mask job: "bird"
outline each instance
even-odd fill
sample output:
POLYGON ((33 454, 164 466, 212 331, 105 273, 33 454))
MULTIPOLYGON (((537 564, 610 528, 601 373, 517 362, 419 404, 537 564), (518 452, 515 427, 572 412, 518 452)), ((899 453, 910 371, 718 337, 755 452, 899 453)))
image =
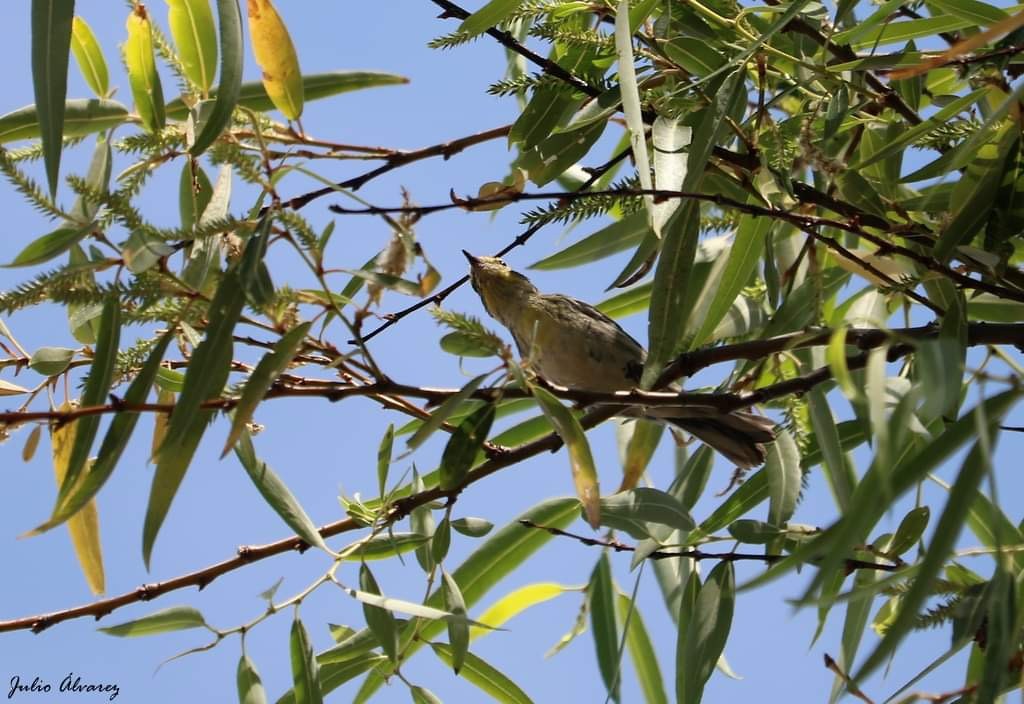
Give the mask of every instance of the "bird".
MULTIPOLYGON (((639 385, 646 356, 643 346, 612 319, 591 305, 566 295, 543 293, 524 275, 513 270, 500 258, 474 255, 463 249, 470 266, 470 281, 488 314, 508 329, 529 369, 547 382, 572 389, 603 393, 635 389, 639 385)), ((766 445, 774 440, 775 425, 769 418, 746 411, 724 413, 705 407, 672 409, 669 418, 662 411, 655 419, 671 424, 698 438, 743 470, 761 465, 766 459, 766 445)))

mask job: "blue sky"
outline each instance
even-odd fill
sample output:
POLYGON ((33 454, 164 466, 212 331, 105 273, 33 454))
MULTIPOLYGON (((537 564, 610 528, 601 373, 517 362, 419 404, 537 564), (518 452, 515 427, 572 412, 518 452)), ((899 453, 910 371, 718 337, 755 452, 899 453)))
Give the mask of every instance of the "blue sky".
MULTIPOLYGON (((425 0, 392 2, 385 11, 369 3, 309 3, 281 0, 278 4, 295 40, 304 72, 372 68, 406 75, 411 84, 353 93, 308 105, 302 121, 309 134, 340 142, 414 149, 502 125, 515 119, 515 101, 487 96, 484 88, 504 72, 505 52, 486 37, 453 52, 430 51, 425 42, 454 28, 454 22, 436 19, 437 7, 425 0)), ((226 424, 221 420, 209 431, 158 539, 151 573, 146 573, 139 554, 141 524, 152 472, 147 460, 152 419, 142 420, 133 443, 99 500, 109 594, 121 593, 145 582, 163 580, 231 556, 239 545, 269 542, 290 532, 264 503, 233 458, 217 459, 226 424)), ((156 670, 161 660, 206 642, 199 631, 124 640, 99 634, 93 621, 81 619, 56 626, 40 635, 21 632, 0 635, 0 687, 6 695, 11 676, 57 682, 70 671, 88 681, 117 683, 126 702, 230 701, 235 698, 234 672, 239 653, 237 638, 156 670)), ((318 525, 341 518, 338 493, 375 495, 377 444, 388 423, 406 421, 363 398, 337 403, 280 399, 264 404, 256 417, 267 429, 255 440, 258 453, 281 475, 318 525)), ((833 679, 821 664, 824 651, 837 656, 843 608, 836 607, 820 639, 811 647, 816 615, 812 610, 795 611, 785 600, 797 596, 806 577, 794 576, 740 596, 726 654, 742 682, 713 675, 704 700, 823 701, 833 679)), ((0 560, 4 566, 0 619, 50 611, 91 600, 64 529, 23 541, 15 538, 47 516, 55 493, 46 442, 28 464, 19 458, 26 431, 20 431, 2 447, 6 510, 0 513, 0 560)), ((588 633, 550 660, 542 656, 572 625, 581 597, 570 593, 532 610, 474 645, 474 651, 516 680, 535 701, 601 701, 604 695, 588 633)), ((201 592, 186 590, 122 609, 103 621, 108 625, 181 603, 197 607, 218 627, 231 627, 257 616, 264 606, 258 594, 283 576, 280 596, 298 592, 329 567, 325 556, 312 552, 269 559, 221 578, 201 592)), ((499 139, 446 160, 425 160, 374 181, 358 193, 376 204, 398 204, 404 186, 420 204, 445 202, 449 189, 474 194, 481 183, 504 177, 513 154, 499 139)), ((461 496, 454 515, 484 516, 500 526, 544 498, 573 493, 565 452, 535 458, 476 485, 461 496)), ((456 386, 491 363, 460 362, 437 348, 439 330, 425 312, 410 317, 374 341, 371 348, 384 369, 399 381, 435 386, 456 386)), ((426 218, 416 225, 416 235, 447 284, 465 271, 462 248, 478 253, 496 252, 520 231, 512 208, 497 215, 452 211, 426 218)), ((523 569, 496 587, 481 606, 530 581, 583 585, 600 553, 568 541, 555 539, 523 569)), ((3 113, 31 102, 28 3, 13 3, 5 12, 10 38, 0 46, 0 60, 9 72, 0 104, 3 113)), ((291 614, 285 612, 259 625, 246 642, 273 700, 289 687, 288 636, 291 614)), ((387 226, 371 218, 340 218, 327 258, 331 266, 356 268, 389 239, 387 226)), ((123 102, 128 92, 117 52, 127 12, 122 3, 79 0, 78 11, 96 30, 123 102)), ((361 606, 335 589, 321 589, 301 607, 317 651, 331 644, 326 622, 362 625, 361 606)), ((532 276, 541 288, 596 302, 623 260, 615 258, 588 268, 532 276)), ((886 682, 873 678, 866 688, 873 696, 888 693, 947 647, 948 630, 917 635, 901 651, 886 682)), ((676 637, 651 574, 640 585, 640 605, 670 691, 676 637)), ((73 345, 62 310, 40 308, 5 321, 29 352, 43 345, 73 345)), ((404 667, 405 676, 448 701, 483 701, 480 691, 461 681, 425 651, 404 667)), ((6 260, 50 226, 8 188, 0 188, 0 204, 6 216, 6 260)), ((152 179, 141 199, 142 210, 157 224, 177 224, 177 164, 152 179)), ((389 595, 419 601, 425 581, 415 560, 374 564, 378 580, 389 595)), ((571 234, 549 226, 507 260, 521 269, 598 226, 589 222, 571 234)), ((821 474, 814 472, 794 522, 823 525, 835 513, 821 474)), ((618 483, 613 427, 608 425, 589 434, 606 487, 618 483)), ((394 477, 414 463, 425 472, 436 466, 444 440, 437 437, 391 470, 394 477)), ((277 283, 309 284, 298 264, 274 249, 270 263, 277 283)), ((721 500, 710 495, 727 487, 729 470, 721 461, 694 513, 699 519, 721 500)), ((663 445, 651 467, 654 486, 667 487, 673 472, 671 449, 663 445)), ((361 173, 366 164, 318 162, 312 165, 331 180, 361 173)), ((954 664, 923 685, 933 691, 956 688, 962 667, 954 664)), ((611 556, 617 583, 628 592, 634 584, 627 555, 611 556)), ((88 142, 67 153, 62 172, 82 172, 91 147, 88 142)), ((449 308, 484 315, 468 287, 447 300, 449 308)), ((280 192, 292 196, 319 186, 297 174, 284 180, 280 192)), ((398 683, 381 691, 376 702, 408 702, 408 691, 398 683)), ((302 211, 317 226, 330 221, 325 198, 302 211)), ((476 545, 468 538, 456 537, 450 559, 453 567, 476 545)), ((1009 434, 996 456, 1004 461, 1021 448, 1019 435, 1009 434)), ((89 94, 75 66, 70 67, 69 97, 89 94)), ((999 480, 1003 498, 1020 494, 1020 474, 999 480)), ((640 695, 627 663, 622 700, 637 701, 640 695)), ((2 269, 0 289, 29 277, 25 270, 2 269)), ((943 499, 940 490, 926 485, 922 493, 936 515, 943 499)), ((643 315, 623 321, 635 336, 646 339, 643 315)), ((381 310, 397 310, 413 300, 390 293, 381 310)), ((252 202, 238 189, 231 211, 239 214, 252 202)), ((166 4, 152 1, 150 11, 166 28, 166 4)), ((328 701, 347 701, 355 689, 349 684, 328 701)), ((245 77, 256 79, 259 71, 248 54, 245 77)), ((354 566, 338 573, 345 583, 356 583, 354 566)), ((988 559, 970 560, 970 567, 987 574, 988 559)), ((761 568, 739 568, 741 583, 761 568)), ((13 701, 51 701, 26 693, 13 701)), ((1009 518, 1020 521, 1020 508, 1013 504, 1009 518)), ((343 345, 343 330, 336 328, 332 339, 343 345)), ((751 515, 764 518, 766 505, 751 515)), ((72 198, 65 186, 60 201, 72 198)))

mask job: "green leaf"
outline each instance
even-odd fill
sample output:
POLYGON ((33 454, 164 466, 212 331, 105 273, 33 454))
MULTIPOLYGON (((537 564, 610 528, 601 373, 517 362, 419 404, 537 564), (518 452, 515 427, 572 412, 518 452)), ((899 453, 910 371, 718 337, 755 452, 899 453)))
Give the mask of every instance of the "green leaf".
POLYGON ((193 352, 178 402, 168 425, 166 437, 157 453, 157 465, 150 494, 143 531, 143 552, 145 564, 149 565, 154 542, 213 412, 201 408, 202 402, 219 396, 228 378, 232 359, 234 327, 240 316, 244 303, 244 293, 236 270, 232 269, 224 275, 209 306, 206 335, 193 352))
POLYGON ((710 535, 724 528, 770 497, 766 470, 761 469, 737 488, 726 501, 719 505, 698 527, 687 539, 689 543, 693 543, 700 537, 710 535))
POLYGON ((297 614, 292 623, 290 634, 290 656, 293 681, 293 688, 296 704, 322 704, 323 700, 320 684, 318 667, 306 629, 297 614))
POLYGON ((585 156, 602 135, 607 123, 601 121, 573 131, 553 134, 542 141, 532 150, 522 152, 516 164, 527 171, 530 179, 538 186, 542 186, 557 178, 585 156))
POLYGON ((520 5, 521 0, 492 0, 480 9, 465 18, 457 30, 470 36, 478 35, 499 24, 510 16, 520 5))
MULTIPOLYGON (((683 328, 692 308, 697 293, 687 283, 693 267, 700 230, 700 209, 698 201, 686 200, 665 225, 662 249, 655 272, 648 318, 649 334, 648 355, 645 362, 641 386, 648 389, 655 381, 669 360, 674 355, 683 332, 683 328)), ((687 172, 688 181, 692 172, 687 172)), ((699 145, 696 136, 694 144, 699 145)))
POLYGON ((213 187, 206 173, 195 159, 187 159, 183 166, 179 182, 179 210, 182 228, 186 230, 192 229, 195 224, 200 221, 212 197, 213 187))
POLYGON ((144 5, 134 5, 126 22, 127 39, 121 46, 125 65, 136 110, 144 127, 151 132, 157 132, 165 126, 166 121, 165 106, 161 80, 156 68, 152 30, 152 24, 144 5))
POLYGON ((220 77, 214 106, 189 150, 192 156, 197 156, 204 152, 230 123, 231 117, 240 95, 244 51, 240 9, 237 0, 217 0, 220 47, 220 77))
MULTIPOLYGON (((302 75, 304 103, 360 89, 409 83, 407 78, 394 74, 369 71, 336 71, 324 73, 302 75)), ((243 82, 238 90, 237 106, 259 112, 268 112, 275 108, 261 81, 243 82)), ((176 120, 183 120, 188 117, 189 109, 180 97, 169 102, 166 107, 167 117, 176 120)), ((210 90, 211 97, 218 97, 218 89, 210 90)))
POLYGON ((469 382, 457 393, 447 399, 431 413, 430 418, 422 423, 409 439, 406 444, 410 451, 421 446, 431 434, 437 430, 448 417, 472 395, 488 375, 484 374, 476 377, 469 382))
POLYGON ((105 97, 109 90, 109 81, 107 65, 101 49, 96 38, 89 25, 81 17, 75 16, 73 20, 72 28, 71 49, 85 81, 98 97, 105 97))
POLYGON ((495 415, 494 404, 487 404, 474 412, 459 424, 449 440, 442 455, 440 466, 440 481, 439 485, 442 490, 450 490, 462 485, 490 431, 495 415))
POLYGON ((236 677, 239 700, 240 704, 266 704, 267 700, 266 693, 259 675, 254 663, 244 652, 238 663, 236 677))
POLYGON ((391 462, 394 437, 394 425, 390 423, 379 445, 377 460, 377 468, 379 496, 383 497, 386 490, 388 472, 391 462))
POLYGON ((64 124, 65 99, 67 87, 67 75, 74 14, 74 0, 32 0, 31 11, 31 64, 35 101, 38 111, 38 121, 40 125, 45 167, 51 196, 55 195, 58 183, 64 124))
POLYGON ((667 492, 677 498, 684 508, 688 511, 692 509, 702 495, 712 470, 714 459, 713 451, 706 445, 701 445, 699 449, 686 459, 685 463, 680 463, 681 455, 677 452, 677 474, 667 492))
MULTIPOLYGON (((686 625, 686 633, 681 651, 677 653, 677 696, 680 704, 695 704, 701 701, 705 685, 722 653, 731 627, 735 594, 735 578, 732 562, 722 561, 715 566, 697 595, 693 610, 693 616, 686 625)), ((680 618, 680 628, 684 624, 680 618)))
MULTIPOLYGON (((65 102, 63 122, 63 137, 76 137, 106 130, 125 122, 129 117, 129 109, 117 101, 102 99, 72 99, 65 102)), ((40 138, 42 119, 36 105, 32 104, 0 116, 0 144, 21 140, 40 138)))
MULTIPOLYGON (((97 458, 89 470, 77 484, 73 493, 57 503, 50 519, 32 531, 32 533, 43 532, 63 522, 75 514, 95 496, 112 473, 130 438, 140 413, 120 412, 114 417, 100 446, 97 458)), ((126 405, 142 404, 147 399, 166 350, 174 335, 173 329, 163 335, 150 354, 142 368, 127 390, 123 400, 126 405)))
POLYGON ((930 509, 926 506, 918 506, 908 512, 901 521, 891 540, 882 548, 885 552, 894 555, 901 555, 910 549, 920 540, 929 521, 930 515, 930 509))
MULTIPOLYGON (((467 621, 449 620, 447 626, 449 638, 451 663, 454 673, 458 675, 465 662, 469 644, 469 626, 467 621)), ((448 572, 442 569, 442 592, 445 608, 454 615, 465 617, 467 613, 465 602, 458 585, 448 572)))
POLYGON ((330 553, 330 551, 316 527, 297 500, 284 483, 268 465, 257 458, 248 429, 242 428, 237 442, 234 447, 236 456, 260 493, 270 506, 292 530, 311 546, 318 547, 330 553))
POLYGON ((707 284, 714 286, 714 294, 699 327, 693 333, 687 346, 690 349, 710 341, 709 337, 729 311, 742 290, 749 282, 763 253, 768 232, 772 224, 771 219, 742 216, 733 243, 728 253, 728 259, 725 268, 716 280, 707 284))
POLYGON ((442 704, 441 700, 429 690, 421 686, 415 685, 408 688, 414 704, 442 704))
POLYGON ((624 623, 628 615, 629 623, 626 635, 626 646, 630 654, 645 701, 649 704, 669 704, 664 688, 664 683, 658 662, 657 654, 636 604, 623 594, 618 594, 616 601, 619 618, 624 623))
MULTIPOLYGON (((464 665, 458 674, 495 700, 502 704, 532 704, 532 701, 521 688, 505 675, 479 657, 471 653, 466 653, 464 665)), ((440 643, 431 643, 431 647, 436 655, 444 662, 450 666, 454 664, 454 656, 453 649, 448 645, 440 643)))
MULTIPOLYGON (((807 396, 811 425, 817 445, 814 449, 818 451, 814 457, 823 464, 825 476, 837 505, 844 513, 849 505, 856 480, 849 468, 844 454, 844 447, 840 434, 840 426, 836 425, 825 395, 820 387, 814 387, 807 396)), ((811 460, 812 448, 808 447, 804 454, 803 464, 808 468, 814 464, 811 460)), ((858 423, 847 427, 859 427, 858 423)))
POLYGON ((579 241, 533 264, 529 268, 539 270, 554 270, 579 266, 599 260, 638 245, 642 239, 650 230, 646 215, 642 212, 629 214, 579 241))
POLYGON ((346 555, 346 559, 352 561, 379 560, 393 557, 413 550, 425 544, 431 538, 418 532, 411 532, 395 533, 378 534, 367 540, 360 540, 342 549, 340 553, 346 555))
MULTIPOLYGON (((344 684, 374 667, 386 663, 388 659, 375 653, 362 653, 342 661, 319 664, 319 684, 321 693, 325 695, 344 684)), ((278 700, 276 704, 299 704, 296 699, 294 690, 289 690, 278 700)))
MULTIPOLYGON (((363 612, 367 625, 392 663, 398 663, 398 646, 399 642, 397 625, 391 612, 379 605, 373 604, 364 599, 360 599, 363 603, 363 612)), ((363 563, 360 567, 359 578, 361 591, 370 595, 381 595, 380 589, 370 569, 363 563)))
POLYGON ((666 428, 664 424, 644 419, 638 419, 632 423, 632 427, 622 456, 623 472, 623 479, 620 487, 620 491, 631 489, 635 487, 649 464, 666 428))
POLYGON ((122 637, 131 637, 157 634, 200 627, 208 627, 200 611, 190 607, 181 606, 168 608, 138 619, 107 627, 97 629, 107 634, 122 637))
MULTIPOLYGON (((614 41, 618 64, 618 73, 623 112, 630 139, 631 151, 641 189, 649 190, 653 188, 647 144, 646 129, 641 102, 632 43, 634 31, 629 22, 629 0, 620 0, 616 8, 614 30, 614 41)), ((662 235, 662 219, 655 217, 655 206, 653 197, 645 194, 643 201, 655 236, 660 239, 662 235)), ((672 203, 668 207, 676 207, 678 203, 672 203)))
POLYGON ((654 529, 651 524, 688 532, 694 529, 696 525, 680 501, 670 494, 653 488, 640 487, 602 498, 600 504, 602 525, 629 533, 633 537, 641 540, 651 537, 664 537, 669 531, 654 529))
POLYGON ((665 53, 672 61, 681 66, 688 72, 700 77, 704 77, 725 65, 726 61, 722 54, 712 47, 706 42, 693 37, 680 36, 672 39, 661 45, 665 53))
POLYGON ((46 262, 64 253, 91 233, 94 228, 92 224, 81 225, 69 223, 59 227, 53 231, 36 239, 24 248, 7 267, 13 267, 32 266, 46 262))
POLYGON ((68 367, 75 354, 75 349, 59 347, 41 347, 33 353, 29 361, 29 367, 34 371, 44 376, 52 377, 63 373, 68 367))
POLYGON ((445 516, 437 525, 430 539, 430 545, 431 559, 434 564, 440 564, 447 555, 450 547, 451 537, 450 520, 445 516))
POLYGON ((494 346, 476 336, 466 333, 455 331, 444 335, 439 342, 441 349, 450 354, 465 357, 478 357, 482 358, 494 356, 497 350, 494 346))
POLYGON ((595 530, 600 523, 600 498, 596 468, 586 436, 577 418, 552 394, 539 386, 531 385, 530 390, 545 414, 567 447, 575 487, 587 521, 595 530))
POLYGON ((620 701, 620 666, 618 648, 618 634, 615 613, 615 591, 612 583, 611 568, 607 553, 602 553, 591 575, 587 590, 592 631, 594 638, 597 659, 602 678, 610 698, 616 701, 620 701))
POLYGON ((465 517, 451 521, 451 527, 458 532, 469 537, 477 538, 482 537, 490 532, 493 528, 493 524, 485 519, 470 517, 465 517))
POLYGON ((801 470, 799 449, 788 431, 780 428, 777 433, 775 442, 769 445, 768 457, 765 466, 769 489, 769 501, 768 522, 780 527, 793 515, 801 488, 801 470))
POLYGON ((931 539, 930 544, 918 567, 918 573, 901 601, 899 612, 888 628, 881 642, 865 660, 855 676, 855 680, 861 680, 883 663, 915 625, 917 617, 926 599, 930 596, 932 582, 940 573, 961 531, 977 488, 985 473, 987 465, 982 456, 983 450, 980 442, 975 444, 962 465, 931 539))
POLYGON ((934 3, 930 1, 932 5, 942 11, 959 17, 978 26, 989 26, 1009 18, 1009 14, 1004 10, 976 0, 934 0, 934 3))
POLYGON ((230 431, 221 454, 222 459, 232 449, 250 422, 257 407, 276 380, 288 367, 301 347, 312 324, 307 322, 298 325, 280 338, 270 351, 260 359, 246 383, 240 399, 234 409, 234 415, 230 431))
POLYGON ((212 85, 216 69, 217 55, 217 41, 214 23, 208 0, 169 0, 168 22, 172 36, 186 76, 205 94, 212 85))
MULTIPOLYGON (((121 304, 119 300, 112 296, 105 301, 101 319, 97 345, 81 399, 82 406, 95 406, 104 403, 111 387, 119 349, 121 304)), ((68 461, 67 470, 58 495, 58 504, 66 500, 78 482, 87 460, 100 423, 100 415, 83 416, 75 421, 76 427, 74 441, 68 461)))

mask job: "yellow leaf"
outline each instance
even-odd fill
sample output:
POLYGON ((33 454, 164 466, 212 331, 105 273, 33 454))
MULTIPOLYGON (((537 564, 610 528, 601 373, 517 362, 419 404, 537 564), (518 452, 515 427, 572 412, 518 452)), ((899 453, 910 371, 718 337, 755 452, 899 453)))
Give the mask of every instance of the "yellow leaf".
MULTIPOLYGON (((75 552, 89 587, 94 594, 102 594, 105 589, 105 579, 99 531, 99 521, 95 498, 67 521, 67 525, 75 552)), ((53 463, 58 490, 63 483, 76 432, 76 421, 51 428, 51 439, 53 463)), ((66 402, 58 410, 65 411, 71 410, 73 406, 66 402)), ((91 467, 90 461, 80 479, 84 478, 91 467)))
POLYGON ((288 120, 297 120, 302 113, 304 96, 302 78, 296 51, 283 20, 269 0, 247 0, 249 25, 255 58, 262 71, 262 81, 269 97, 274 104, 288 120))
POLYGON ((29 393, 28 389, 19 386, 0 379, 0 396, 20 395, 19 394, 29 393))
POLYGON ((153 132, 163 128, 165 123, 165 108, 161 82, 156 68, 153 45, 152 28, 148 15, 142 5, 137 5, 129 15, 126 24, 128 38, 122 47, 125 64, 136 109, 146 129, 153 132))
POLYGON ((36 425, 32 430, 27 438, 22 451, 22 457, 23 461, 28 462, 32 460, 37 449, 41 433, 41 425, 36 425))

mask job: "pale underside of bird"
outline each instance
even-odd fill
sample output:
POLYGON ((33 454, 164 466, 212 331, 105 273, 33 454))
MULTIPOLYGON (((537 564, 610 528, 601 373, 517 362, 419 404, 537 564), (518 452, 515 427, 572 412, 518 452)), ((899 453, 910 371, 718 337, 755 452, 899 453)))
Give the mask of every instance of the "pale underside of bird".
MULTIPOLYGON (((542 293, 524 276, 512 270, 502 260, 491 257, 476 257, 464 251, 471 266, 471 281, 489 314, 509 329, 522 357, 532 371, 549 383, 574 389, 598 392, 611 392, 635 389, 639 384, 646 354, 642 346, 612 319, 589 304, 564 295, 542 293)), ((754 467, 764 462, 766 454, 765 444, 774 441, 774 423, 766 417, 745 411, 722 413, 708 407, 673 407, 669 409, 643 409, 624 407, 622 415, 654 418, 671 424, 697 437, 741 468, 754 467)))

